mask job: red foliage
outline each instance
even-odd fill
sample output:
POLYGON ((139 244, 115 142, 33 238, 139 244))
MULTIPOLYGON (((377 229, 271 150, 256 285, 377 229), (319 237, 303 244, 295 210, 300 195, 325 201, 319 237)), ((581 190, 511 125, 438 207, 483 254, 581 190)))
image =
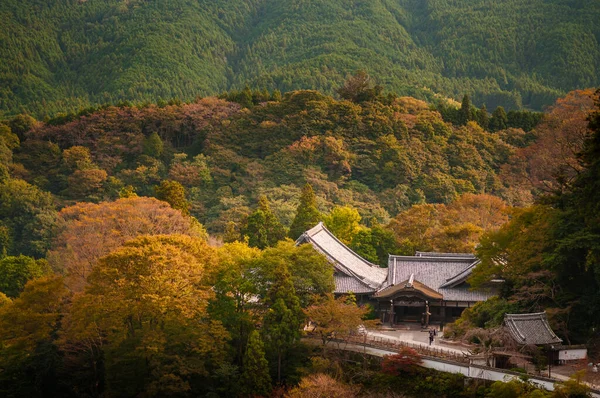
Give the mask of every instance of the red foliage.
POLYGON ((413 374, 417 372, 422 361, 419 354, 414 349, 407 347, 400 348, 399 354, 385 356, 382 362, 382 372, 388 374, 397 376, 403 373, 413 374))

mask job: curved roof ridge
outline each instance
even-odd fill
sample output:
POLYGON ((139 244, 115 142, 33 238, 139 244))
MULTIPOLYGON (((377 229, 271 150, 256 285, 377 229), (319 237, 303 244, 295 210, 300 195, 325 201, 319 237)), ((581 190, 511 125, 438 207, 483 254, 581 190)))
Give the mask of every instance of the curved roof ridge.
POLYGON ((469 261, 469 266, 473 262, 477 261, 477 257, 460 257, 456 256, 450 257, 444 257, 436 256, 432 257, 418 256, 394 255, 389 254, 388 262, 393 259, 413 261, 414 262, 461 262, 465 263, 465 262, 469 261))
POLYGON ((339 268, 345 273, 355 277, 373 288, 379 288, 383 283, 387 277, 387 270, 366 260, 352 250, 342 242, 324 226, 322 220, 314 227, 308 230, 301 235, 295 243, 300 244, 306 241, 310 242, 317 249, 339 268), (318 242, 318 236, 322 231, 333 241, 327 242, 327 239, 318 242), (330 247, 323 247, 331 242, 334 246, 330 247))
POLYGON ((546 312, 536 312, 538 313, 516 314, 505 314, 504 322, 513 338, 520 344, 532 344, 536 345, 561 343, 562 341, 553 331, 549 325, 546 312))

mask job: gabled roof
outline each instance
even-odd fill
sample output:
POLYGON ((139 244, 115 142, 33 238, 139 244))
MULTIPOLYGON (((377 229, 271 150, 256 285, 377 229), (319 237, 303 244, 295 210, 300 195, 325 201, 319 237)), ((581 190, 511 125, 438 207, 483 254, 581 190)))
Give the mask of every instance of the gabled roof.
POLYGON ((416 280, 411 281, 411 278, 396 285, 392 285, 385 288, 377 292, 373 297, 382 298, 396 296, 401 294, 410 296, 415 293, 418 293, 423 296, 431 300, 439 300, 443 299, 443 295, 420 282, 416 280))
POLYGON ((504 323, 512 337, 518 344, 527 345, 559 344, 563 341, 555 335, 550 326, 545 311, 540 313, 520 314, 505 314, 504 323))
MULTIPOLYGON (((329 231, 325 227, 321 221, 316 226, 307 231, 300 236, 295 244, 307 243, 311 243, 315 249, 327 257, 337 270, 346 275, 357 279, 369 287, 374 291, 380 287, 387 277, 387 273, 385 269, 378 266, 367 261, 354 252, 339 240, 329 231)), ((337 284, 336 280, 336 290, 338 290, 337 284)))
POLYGON ((442 295, 445 301, 464 301, 473 302, 482 301, 492 296, 493 292, 478 290, 471 291, 464 283, 469 276, 479 260, 474 255, 459 253, 435 253, 417 252, 418 256, 402 256, 390 255, 388 262, 388 275, 386 287, 392 286, 402 281, 408 280, 414 274, 414 279, 431 289, 442 295))

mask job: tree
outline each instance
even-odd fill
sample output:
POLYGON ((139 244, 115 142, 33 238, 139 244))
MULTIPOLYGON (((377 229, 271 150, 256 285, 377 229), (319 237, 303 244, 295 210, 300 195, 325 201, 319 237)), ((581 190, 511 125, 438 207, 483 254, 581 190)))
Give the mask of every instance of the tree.
POLYGON ((47 394, 51 396, 64 396, 69 392, 60 390, 57 381, 57 372, 60 365, 60 359, 56 342, 62 318, 68 306, 71 295, 64 285, 62 278, 58 276, 49 276, 29 281, 20 296, 12 301, 0 306, 0 395, 7 397, 43 396, 47 394))
POLYGON ((44 256, 50 245, 51 233, 55 223, 56 215, 53 199, 51 195, 20 179, 9 179, 0 183, 0 228, 5 227, 11 243, 7 251, 8 255, 17 255, 21 254, 39 258, 44 256))
POLYGON ((244 359, 244 368, 240 379, 242 394, 249 396, 268 396, 271 391, 271 378, 269 374, 268 362, 265 357, 264 345, 257 330, 254 330, 250 335, 244 359))
POLYGON ((301 193, 300 202, 297 208, 296 215, 292 223, 288 236, 293 239, 296 239, 307 230, 315 226, 321 220, 321 215, 317 208, 316 197, 310 184, 306 184, 303 188, 301 193))
POLYGON ((469 97, 466 93, 463 97, 460 110, 459 113, 459 124, 462 125, 466 125, 471 119, 471 102, 469 97))
POLYGON ((156 158, 160 158, 162 154, 164 149, 164 145, 162 140, 157 132, 153 132, 147 137, 146 137, 143 143, 143 153, 148 156, 156 158))
POLYGON ((490 123, 488 112, 485 104, 483 104, 479 110, 477 112, 477 123, 486 131, 489 127, 489 121, 490 123))
POLYGON ((245 227, 242 231, 242 235, 247 236, 250 247, 257 247, 261 249, 274 245, 285 237, 286 233, 284 227, 273 213, 270 208, 268 200, 264 194, 259 197, 258 209, 248 216, 245 227))
POLYGON ((227 333, 219 322, 210 321, 207 312, 207 304, 213 293, 207 283, 207 271, 216 266, 217 257, 215 251, 203 240, 182 235, 140 236, 99 260, 89 277, 89 283, 84 294, 75 299, 72 312, 65 325, 65 343, 85 350, 87 339, 101 339, 105 360, 107 395, 131 396, 143 393, 149 395, 176 395, 188 393, 191 389, 200 387, 212 368, 217 368, 224 360, 224 350, 227 333))
POLYGON ((359 396, 359 392, 357 388, 353 386, 347 385, 323 373, 319 373, 303 377, 298 385, 298 386, 290 390, 285 396, 285 398, 303 398, 307 397, 316 398, 353 398, 359 396))
POLYGON ((295 293, 299 298, 301 306, 305 307, 314 300, 314 296, 330 293, 334 290, 333 267, 322 254, 318 253, 312 246, 307 244, 298 246, 289 240, 279 242, 275 247, 266 249, 256 261, 254 267, 260 290, 266 296, 273 280, 279 278, 280 269, 284 268, 289 272, 295 293))
POLYGON ((383 360, 381 366, 383 374, 384 373, 390 374, 394 376, 399 376, 402 374, 407 374, 411 375, 417 373, 419 369, 419 365, 423 362, 420 356, 414 349, 407 347, 402 347, 396 355, 386 355, 383 360))
POLYGON ((269 290, 266 298, 265 303, 268 308, 263 321, 263 335, 268 349, 276 359, 276 366, 277 382, 281 384, 282 378, 282 360, 288 350, 292 348, 300 338, 301 332, 301 328, 304 318, 290 275, 284 263, 282 267, 276 272, 275 277, 269 290))
POLYGON ((537 196, 544 194, 558 194, 568 191, 584 166, 578 154, 584 149, 584 144, 590 132, 587 119, 594 106, 594 101, 597 96, 592 90, 579 90, 568 93, 564 98, 559 98, 532 133, 536 140, 530 145, 518 149, 503 168, 502 173, 503 179, 513 186, 531 191, 537 196))
POLYGON ((50 271, 46 260, 36 260, 30 257, 21 255, 16 257, 12 256, 0 258, 0 291, 13 299, 19 295, 28 281, 42 276, 50 271))
POLYGON ((343 99, 358 103, 375 100, 381 93, 383 89, 381 86, 377 85, 373 86, 371 79, 365 70, 360 70, 352 76, 348 76, 343 86, 336 90, 338 94, 343 99))
POLYGON ((88 169, 77 169, 72 175, 68 177, 68 187, 67 192, 70 197, 79 198, 83 198, 100 193, 108 176, 105 170, 94 168, 90 168, 88 169))
POLYGON ((366 323, 364 319, 370 310, 366 307, 358 307, 353 296, 343 296, 336 298, 331 294, 327 294, 319 303, 311 305, 304 311, 308 319, 317 325, 315 330, 321 335, 323 345, 334 339, 344 340, 351 335, 355 334, 360 326, 366 323))
POLYGON ((185 188, 181 184, 176 181, 167 180, 163 180, 160 185, 155 187, 154 189, 157 199, 164 201, 170 204, 173 209, 180 210, 185 215, 189 215, 190 203, 186 200, 185 188))
POLYGON ((173 209, 166 203, 153 198, 141 197, 121 198, 114 202, 105 202, 98 204, 82 203, 62 209, 59 215, 55 241, 47 256, 49 263, 54 270, 65 275, 65 281, 72 291, 82 291, 86 283, 86 279, 99 258, 107 254, 125 242, 140 235, 185 234, 189 236, 207 238, 203 227, 192 219, 183 216, 181 212, 173 209))
POLYGON ((212 319, 220 321, 229 332, 231 337, 230 343, 233 349, 234 363, 241 366, 249 334, 260 321, 260 305, 255 299, 259 292, 256 279, 256 262, 261 254, 260 250, 249 247, 244 243, 237 242, 225 244, 217 250, 218 258, 217 266, 211 274, 211 282, 215 295, 210 301, 208 309, 212 319))
POLYGON ((347 245, 351 242, 354 237, 359 231, 361 227, 360 226, 361 217, 357 210, 349 206, 335 206, 328 216, 324 217, 325 224, 330 231, 341 241, 347 245))
POLYGON ((489 125, 490 130, 495 131, 503 130, 507 128, 508 119, 505 111, 503 107, 498 106, 494 111, 490 120, 489 125))

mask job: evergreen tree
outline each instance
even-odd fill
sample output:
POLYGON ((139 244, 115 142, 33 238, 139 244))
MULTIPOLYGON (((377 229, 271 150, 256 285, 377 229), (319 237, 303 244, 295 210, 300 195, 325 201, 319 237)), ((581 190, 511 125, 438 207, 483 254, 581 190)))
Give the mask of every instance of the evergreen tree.
POLYGON ((312 186, 307 183, 303 188, 300 199, 300 202, 298 206, 296 215, 292 223, 288 236, 293 239, 296 239, 307 230, 313 227, 320 221, 321 215, 317 208, 316 199, 312 186))
POLYGON ((244 369, 241 375, 241 387, 243 395, 252 396, 268 396, 271 390, 271 378, 269 374, 268 362, 265 356, 264 345, 258 332, 255 329, 250 335, 246 351, 243 362, 244 369))
POLYGON ((466 125, 471 118, 471 102, 469 97, 465 94, 462 100, 461 106, 459 114, 459 124, 464 125, 466 125))
POLYGON ((479 110, 477 112, 477 123, 485 130, 487 130, 489 126, 489 117, 486 106, 484 103, 479 110))
POLYGON ((263 249, 269 246, 272 246, 285 237, 285 230, 283 226, 272 212, 269 205, 268 199, 263 194, 259 198, 259 202, 257 210, 248 216, 246 226, 243 231, 242 235, 248 236, 248 242, 249 246, 263 249))
POLYGON ((282 263, 274 276, 275 278, 267 294, 267 298, 266 302, 268 310, 263 321, 263 333, 265 340, 268 344, 268 348, 276 358, 277 362, 277 380, 279 384, 282 379, 282 359, 285 355, 294 345, 299 340, 301 333, 300 329, 304 318, 299 299, 297 295, 289 272, 285 263, 282 263))
POLYGON ((162 140, 156 132, 152 132, 144 141, 143 146, 143 150, 144 154, 155 158, 159 158, 162 154, 164 149, 164 145, 162 140))
POLYGON ((493 111, 491 119, 489 123, 490 130, 495 131, 506 129, 508 121, 507 115, 503 107, 499 106, 493 111))

